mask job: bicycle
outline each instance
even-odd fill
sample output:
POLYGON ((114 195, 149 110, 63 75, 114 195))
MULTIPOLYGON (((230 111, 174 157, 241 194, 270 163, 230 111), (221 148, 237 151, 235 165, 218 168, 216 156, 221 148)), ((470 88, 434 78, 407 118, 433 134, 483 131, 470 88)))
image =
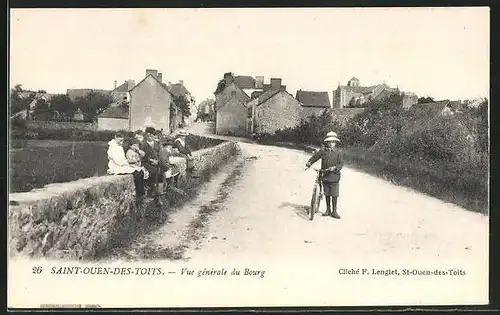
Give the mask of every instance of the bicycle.
POLYGON ((337 168, 334 167, 330 167, 332 168, 324 169, 314 169, 317 173, 317 175, 314 184, 311 200, 311 205, 308 210, 308 214, 309 220, 313 220, 314 218, 315 213, 319 212, 319 207, 321 203, 321 201, 323 197, 323 187, 321 179, 322 176, 325 171, 333 171, 337 168))

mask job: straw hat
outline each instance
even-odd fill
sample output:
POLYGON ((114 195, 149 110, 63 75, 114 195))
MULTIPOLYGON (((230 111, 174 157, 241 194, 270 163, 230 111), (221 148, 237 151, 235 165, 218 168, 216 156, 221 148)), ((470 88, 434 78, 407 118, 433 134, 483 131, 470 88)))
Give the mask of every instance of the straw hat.
POLYGON ((179 136, 185 136, 189 135, 189 133, 183 130, 179 130, 177 134, 179 136))
POLYGON ((339 142, 340 140, 338 138, 336 133, 334 132, 328 132, 325 139, 324 138, 324 142, 339 142))

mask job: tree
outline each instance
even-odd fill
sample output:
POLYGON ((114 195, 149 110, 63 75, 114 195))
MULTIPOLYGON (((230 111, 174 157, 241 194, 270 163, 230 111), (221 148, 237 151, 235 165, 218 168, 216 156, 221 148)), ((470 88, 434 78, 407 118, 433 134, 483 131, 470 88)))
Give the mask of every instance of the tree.
POLYGON ((93 120, 97 118, 97 116, 107 109, 113 101, 113 97, 109 94, 105 94, 92 91, 84 97, 78 97, 75 101, 75 109, 80 108, 84 114, 89 120, 93 120))
POLYGON ((22 98, 19 93, 26 92, 23 88, 21 84, 17 84, 11 90, 9 102, 9 109, 10 115, 14 114, 22 110, 28 110, 28 106, 35 98, 35 93, 30 91, 29 90, 30 94, 28 98, 22 98))
POLYGON ((51 110, 48 103, 44 100, 43 99, 39 99, 36 103, 33 112, 33 117, 37 120, 49 120, 51 116, 51 110))
POLYGON ((216 95, 223 91, 225 89, 226 85, 225 77, 229 75, 229 76, 234 77, 233 73, 231 72, 226 72, 228 73, 224 73, 224 75, 222 79, 220 80, 219 81, 216 89, 214 93, 216 95))
POLYGON ((175 105, 181 112, 183 117, 188 117, 191 115, 191 111, 190 104, 184 95, 180 95, 182 96, 178 96, 174 97, 173 101, 175 105))
POLYGON ((364 142, 369 148, 379 140, 393 133, 399 133, 404 123, 405 115, 402 104, 403 104, 403 94, 397 92, 389 95, 384 98, 371 100, 366 103, 366 110, 354 119, 352 123, 357 124, 357 129, 361 130, 364 135, 364 142))
POLYGON ((75 105, 67 95, 63 94, 59 94, 54 96, 53 96, 50 103, 51 103, 51 110, 53 111, 57 111, 62 115, 66 117, 70 117, 75 113, 76 109, 75 105))
POLYGON ((417 103, 420 104, 425 103, 429 103, 434 102, 434 99, 432 97, 428 96, 426 97, 422 97, 418 98, 418 99, 417 103))
POLYGON ((214 119, 214 112, 215 100, 211 99, 206 99, 199 104, 197 110, 197 115, 196 120, 206 121, 210 121, 214 119))

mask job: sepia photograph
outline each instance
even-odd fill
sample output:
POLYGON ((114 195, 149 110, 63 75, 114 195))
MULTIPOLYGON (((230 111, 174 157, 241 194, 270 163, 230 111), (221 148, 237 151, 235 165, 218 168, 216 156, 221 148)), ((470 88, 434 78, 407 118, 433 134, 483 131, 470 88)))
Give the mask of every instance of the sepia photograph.
POLYGON ((489 213, 490 9, 486 7, 327 7, 321 8, 112 8, 9 9, 8 188, 8 295, 8 308, 124 308, 442 306, 489 304, 489 213))

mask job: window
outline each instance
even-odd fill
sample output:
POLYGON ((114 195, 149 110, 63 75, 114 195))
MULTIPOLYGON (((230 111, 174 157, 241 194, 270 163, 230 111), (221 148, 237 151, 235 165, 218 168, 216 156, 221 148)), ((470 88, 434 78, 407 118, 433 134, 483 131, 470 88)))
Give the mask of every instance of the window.
POLYGON ((236 97, 236 91, 231 91, 231 95, 232 97, 236 97))

